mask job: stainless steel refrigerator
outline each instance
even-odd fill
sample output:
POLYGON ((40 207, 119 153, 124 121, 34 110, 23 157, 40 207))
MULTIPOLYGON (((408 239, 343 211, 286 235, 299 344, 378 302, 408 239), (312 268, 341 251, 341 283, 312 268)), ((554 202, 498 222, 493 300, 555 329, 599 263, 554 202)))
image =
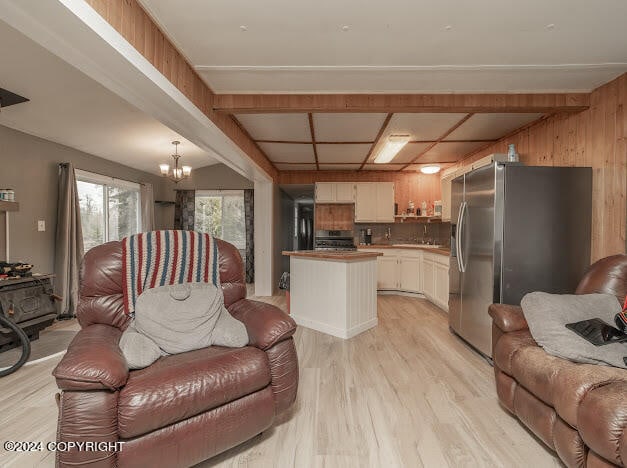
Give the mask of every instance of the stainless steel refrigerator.
POLYGON ((558 293, 572 293, 590 262, 592 173, 591 168, 557 167, 536 167, 513 163, 496 162, 458 177, 452 181, 451 196, 451 252, 449 276, 449 322, 451 329, 484 355, 492 357, 491 322, 487 309, 492 302, 519 305, 524 294, 534 291, 558 293))

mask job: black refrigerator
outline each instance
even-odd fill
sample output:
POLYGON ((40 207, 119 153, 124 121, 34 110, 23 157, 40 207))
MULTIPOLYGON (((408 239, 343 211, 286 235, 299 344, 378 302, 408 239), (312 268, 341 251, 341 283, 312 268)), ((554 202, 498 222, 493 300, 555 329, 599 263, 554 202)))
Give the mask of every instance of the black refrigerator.
POLYGON ((573 293, 590 262, 592 197, 592 169, 585 167, 546 167, 526 166, 519 163, 495 162, 454 178, 451 187, 451 251, 449 275, 449 324, 452 330, 485 356, 492 357, 491 319, 488 314, 489 304, 496 303, 519 305, 522 298, 527 292, 573 293))

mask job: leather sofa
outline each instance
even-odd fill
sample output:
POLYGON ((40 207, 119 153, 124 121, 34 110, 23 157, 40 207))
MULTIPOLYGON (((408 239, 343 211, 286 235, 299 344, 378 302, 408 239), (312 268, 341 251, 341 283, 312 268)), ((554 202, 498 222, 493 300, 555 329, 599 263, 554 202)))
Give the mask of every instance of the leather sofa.
MULTIPOLYGON (((502 405, 513 414, 552 450, 556 451, 560 459, 569 467, 594 467, 625 466, 627 459, 627 370, 599 365, 579 364, 546 354, 533 340, 520 307, 494 304, 490 307, 489 312, 493 319, 493 355, 497 394, 502 405)), ((627 255, 617 255, 602 259, 590 267, 576 289, 575 294, 608 293, 616 295, 622 303, 627 293, 627 255)))
POLYGON ((77 315, 82 328, 71 343, 64 357, 53 372, 61 392, 57 396, 59 409, 57 442, 102 442, 97 451, 57 450, 57 467, 178 467, 194 465, 257 435, 271 426, 276 415, 290 407, 295 400, 298 382, 298 365, 293 336, 296 326, 290 317, 274 306, 246 299, 246 287, 241 256, 234 246, 218 239, 219 273, 226 306, 233 316, 244 323, 249 335, 249 346, 242 348, 226 348, 214 346, 186 353, 164 357, 145 369, 130 371, 118 346, 120 335, 129 322, 123 311, 122 286, 122 250, 120 242, 111 242, 90 250, 84 258, 81 269, 80 296, 77 315), (121 451, 116 451, 115 442, 123 442, 121 451))

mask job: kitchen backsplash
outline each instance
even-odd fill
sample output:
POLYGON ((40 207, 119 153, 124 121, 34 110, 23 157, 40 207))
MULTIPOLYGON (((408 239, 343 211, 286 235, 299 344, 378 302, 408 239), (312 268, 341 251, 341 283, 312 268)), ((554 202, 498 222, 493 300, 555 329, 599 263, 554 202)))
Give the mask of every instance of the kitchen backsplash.
POLYGON ((354 226, 355 244, 359 246, 360 240, 360 230, 370 228, 372 231, 372 244, 418 243, 428 243, 446 246, 450 246, 450 235, 451 225, 449 222, 433 223, 425 223, 407 222, 405 223, 374 224, 362 223, 364 224, 356 223, 354 226), (391 235, 389 241, 386 237, 386 233, 389 227, 391 235))

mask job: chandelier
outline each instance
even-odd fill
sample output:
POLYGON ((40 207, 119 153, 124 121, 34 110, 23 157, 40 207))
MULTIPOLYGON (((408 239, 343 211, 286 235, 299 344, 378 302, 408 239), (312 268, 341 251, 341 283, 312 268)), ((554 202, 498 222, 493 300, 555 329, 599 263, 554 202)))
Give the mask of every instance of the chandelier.
POLYGON ((175 154, 171 155, 174 160, 174 165, 171 171, 170 169, 170 165, 166 164, 159 164, 160 171, 162 176, 168 178, 174 182, 177 183, 182 180, 190 177, 192 169, 191 166, 182 165, 179 169, 179 160, 181 156, 178 153, 178 145, 181 143, 178 141, 173 141, 172 143, 175 147, 175 154))

